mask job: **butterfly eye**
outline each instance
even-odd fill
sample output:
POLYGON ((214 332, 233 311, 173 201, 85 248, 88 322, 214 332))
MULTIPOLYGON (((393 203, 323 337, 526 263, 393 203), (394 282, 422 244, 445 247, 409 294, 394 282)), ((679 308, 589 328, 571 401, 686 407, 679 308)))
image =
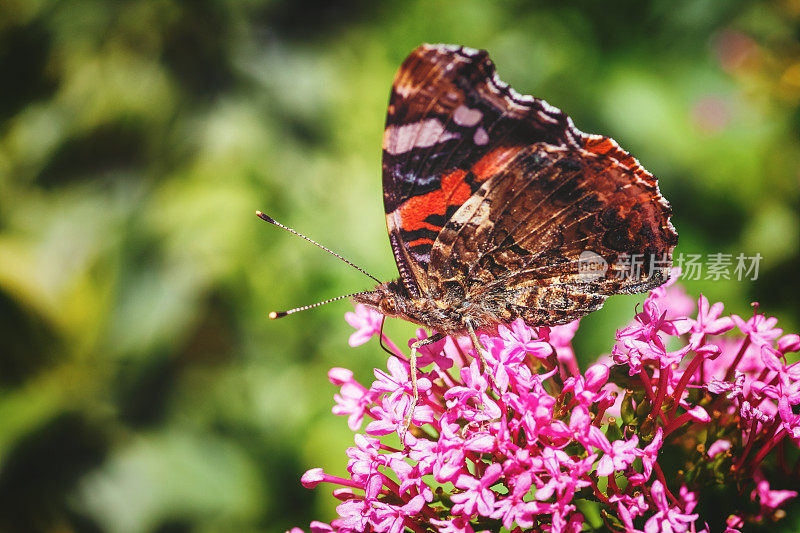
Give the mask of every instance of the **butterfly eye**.
POLYGON ((396 307, 394 298, 389 297, 385 297, 380 300, 379 306, 382 313, 389 315, 392 315, 396 313, 396 307))

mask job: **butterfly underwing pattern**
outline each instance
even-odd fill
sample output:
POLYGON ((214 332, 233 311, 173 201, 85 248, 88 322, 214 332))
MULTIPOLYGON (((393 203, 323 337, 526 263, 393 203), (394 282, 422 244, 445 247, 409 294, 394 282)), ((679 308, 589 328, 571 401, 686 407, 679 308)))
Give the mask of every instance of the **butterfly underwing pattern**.
POLYGON ((400 278, 378 285, 375 290, 353 296, 354 301, 435 330, 441 336, 469 333, 476 343, 474 330, 488 330, 521 317, 530 326, 565 324, 600 308, 609 295, 645 292, 667 281, 678 236, 670 221, 671 207, 660 193, 656 179, 611 138, 582 133, 564 113, 540 99, 520 94, 499 79, 486 51, 451 45, 421 45, 401 65, 392 86, 383 141, 383 195, 389 237, 400 278))

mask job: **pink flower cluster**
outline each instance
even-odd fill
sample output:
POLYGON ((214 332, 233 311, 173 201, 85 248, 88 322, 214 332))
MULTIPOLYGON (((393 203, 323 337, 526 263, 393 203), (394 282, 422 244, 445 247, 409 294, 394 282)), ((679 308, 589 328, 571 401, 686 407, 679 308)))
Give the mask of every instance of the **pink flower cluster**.
MULTIPOLYGON (((757 312, 747 319, 723 315, 723 305, 700 297, 696 315, 693 301, 678 287, 660 287, 651 293, 631 325, 618 331, 611 356, 580 374, 571 341, 579 325, 532 328, 518 320, 490 335, 480 335, 489 368, 482 369, 467 338, 448 338, 423 348, 420 354, 419 400, 407 431, 405 421, 411 410, 412 389, 407 358, 386 337, 384 341, 395 353, 369 387, 360 384, 347 369, 333 368, 329 380, 340 388, 333 413, 347 416, 350 429, 358 432, 366 419, 365 434, 356 433, 354 446, 346 449, 348 478, 331 476, 319 468, 308 470, 301 480, 309 489, 323 482, 335 484, 338 517, 329 524, 311 523, 311 532, 375 532, 436 531, 459 533, 487 530, 578 532, 585 525, 632 532, 736 530, 749 523, 775 519, 786 502, 798 492, 771 488, 788 485, 800 475, 797 457, 800 434, 800 364, 788 364, 786 354, 800 349, 799 335, 783 335, 775 320, 757 312), (703 517, 703 491, 720 487, 732 493, 726 524, 707 524, 703 517)), ((345 318, 358 330, 349 340, 353 347, 380 333, 381 316, 360 306, 345 318)))

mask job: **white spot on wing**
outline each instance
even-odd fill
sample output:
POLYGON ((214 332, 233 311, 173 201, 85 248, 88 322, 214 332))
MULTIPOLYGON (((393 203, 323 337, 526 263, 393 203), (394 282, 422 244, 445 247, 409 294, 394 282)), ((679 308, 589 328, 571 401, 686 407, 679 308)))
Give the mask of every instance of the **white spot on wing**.
POLYGON ((409 124, 399 125, 392 125, 385 129, 383 147, 389 154, 394 155, 405 153, 415 148, 426 148, 457 137, 457 134, 446 131, 444 126, 440 120, 435 118, 431 118, 409 124))
POLYGON ((418 263, 422 263, 426 264, 430 262, 430 254, 428 253, 422 254, 412 251, 409 247, 409 253, 413 259, 415 259, 418 263))
POLYGON ((405 82, 394 86, 394 90, 400 97, 404 98, 408 98, 412 93, 412 91, 417 88, 411 83, 405 82))
POLYGON ((483 127, 479 127, 474 134, 473 139, 476 145, 484 145, 488 143, 489 139, 488 133, 486 131, 483 127))
POLYGON ((470 109, 462 104, 454 111, 453 118, 454 122, 459 125, 465 127, 471 127, 477 124, 483 116, 482 112, 476 109, 470 109))

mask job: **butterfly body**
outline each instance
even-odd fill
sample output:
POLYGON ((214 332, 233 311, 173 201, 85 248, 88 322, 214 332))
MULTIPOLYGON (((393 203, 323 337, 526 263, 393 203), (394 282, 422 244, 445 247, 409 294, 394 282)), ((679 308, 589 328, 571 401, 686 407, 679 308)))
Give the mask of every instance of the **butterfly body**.
POLYGON ((467 322, 478 330, 491 330, 499 324, 512 321, 514 317, 501 293, 496 293, 493 297, 486 294, 465 295, 456 291, 449 291, 435 297, 429 294, 416 297, 409 296, 400 278, 392 281, 378 285, 374 291, 358 295, 352 298, 357 303, 362 303, 378 310, 385 315, 399 318, 430 328, 447 335, 465 335, 468 330, 467 322))

